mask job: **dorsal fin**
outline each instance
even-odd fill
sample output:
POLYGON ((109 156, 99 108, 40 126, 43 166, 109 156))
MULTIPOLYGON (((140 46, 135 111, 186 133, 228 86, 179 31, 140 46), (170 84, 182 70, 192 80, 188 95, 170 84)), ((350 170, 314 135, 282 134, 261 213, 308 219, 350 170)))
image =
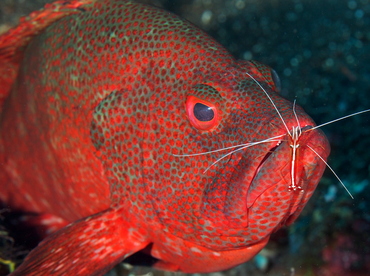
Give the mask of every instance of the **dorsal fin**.
POLYGON ((22 54, 24 49, 32 37, 36 35, 52 23, 61 18, 70 14, 83 11, 86 5, 96 2, 96 0, 71 0, 67 1, 63 0, 59 0, 50 4, 46 4, 45 7, 32 13, 28 16, 20 18, 20 23, 15 27, 0 35, 0 114, 4 102, 17 75, 19 64, 22 58, 22 54))

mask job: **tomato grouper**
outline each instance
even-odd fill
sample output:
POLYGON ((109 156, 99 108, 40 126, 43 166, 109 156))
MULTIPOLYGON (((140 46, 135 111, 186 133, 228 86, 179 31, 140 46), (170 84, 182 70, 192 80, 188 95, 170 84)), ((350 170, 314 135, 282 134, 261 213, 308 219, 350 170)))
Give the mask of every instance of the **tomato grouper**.
POLYGON ((238 61, 213 39, 190 23, 168 12, 146 5, 124 0, 71 0, 55 2, 23 19, 19 25, 0 36, 0 92, 1 114, 0 137, 0 201, 11 209, 34 215, 46 237, 11 275, 101 275, 129 256, 140 251, 157 259, 153 267, 164 270, 203 273, 228 269, 251 259, 266 245, 271 234, 296 219, 313 193, 326 166, 319 156, 326 160, 330 150, 326 137, 303 110, 281 96, 278 77, 269 67, 255 61, 238 61))

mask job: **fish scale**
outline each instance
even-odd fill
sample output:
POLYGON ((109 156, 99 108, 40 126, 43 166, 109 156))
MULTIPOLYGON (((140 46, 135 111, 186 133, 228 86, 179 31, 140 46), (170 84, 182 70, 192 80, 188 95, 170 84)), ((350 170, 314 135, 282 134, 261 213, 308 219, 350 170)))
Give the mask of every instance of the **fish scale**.
POLYGON ((2 98, 6 98, 3 107, 0 134, 1 181, 7 185, 0 192, 0 200, 15 210, 57 217, 60 229, 47 237, 29 254, 25 261, 12 275, 69 275, 101 275, 122 260, 143 249, 158 260, 154 267, 166 270, 203 273, 227 269, 250 259, 264 247, 272 233, 295 220, 312 194, 325 168, 325 164, 308 147, 314 148, 325 160, 330 152, 328 142, 320 130, 305 131, 300 137, 297 162, 292 162, 292 127, 310 128, 316 125, 299 105, 294 108, 300 122, 295 117, 292 103, 280 97, 273 70, 255 61, 236 61, 222 46, 196 27, 172 14, 153 7, 124 0, 104 0, 99 1, 58 1, 32 16, 0 38, 1 72, 14 72, 3 79, 2 98), (245 149, 198 155, 210 151, 264 140, 272 137, 280 137, 245 149), (227 158, 214 162, 229 152, 227 158), (12 50, 8 50, 9 41, 13 42, 12 50), (291 189, 296 183, 301 189, 291 189), (292 165, 295 176, 292 184, 292 165))

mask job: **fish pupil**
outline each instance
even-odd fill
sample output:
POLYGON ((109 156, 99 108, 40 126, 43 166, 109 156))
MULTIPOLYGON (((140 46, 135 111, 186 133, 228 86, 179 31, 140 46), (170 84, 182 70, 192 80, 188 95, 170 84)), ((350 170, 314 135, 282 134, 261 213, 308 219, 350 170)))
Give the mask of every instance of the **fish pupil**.
POLYGON ((214 116, 215 116, 214 111, 211 107, 208 106, 201 103, 196 103, 194 106, 193 113, 194 111, 194 115, 199 121, 206 122, 213 120, 214 116))

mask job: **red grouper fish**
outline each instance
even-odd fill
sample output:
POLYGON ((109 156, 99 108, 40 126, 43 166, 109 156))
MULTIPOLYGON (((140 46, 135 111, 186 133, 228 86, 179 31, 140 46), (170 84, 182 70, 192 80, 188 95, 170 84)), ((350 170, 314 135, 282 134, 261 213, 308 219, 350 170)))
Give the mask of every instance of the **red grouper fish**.
POLYGON ((141 251, 158 259, 154 267, 165 270, 201 273, 224 270, 249 260, 265 246, 273 232, 295 220, 313 193, 326 166, 319 156, 326 160, 330 150, 326 137, 304 111, 279 95, 279 78, 269 67, 254 61, 237 61, 218 43, 188 22, 168 12, 146 5, 124 0, 79 0, 56 2, 22 20, 20 24, 0 37, 0 91, 2 100, 0 154, 1 203, 11 209, 40 215, 40 226, 49 227, 49 234, 11 275, 101 275, 132 254, 141 251))

